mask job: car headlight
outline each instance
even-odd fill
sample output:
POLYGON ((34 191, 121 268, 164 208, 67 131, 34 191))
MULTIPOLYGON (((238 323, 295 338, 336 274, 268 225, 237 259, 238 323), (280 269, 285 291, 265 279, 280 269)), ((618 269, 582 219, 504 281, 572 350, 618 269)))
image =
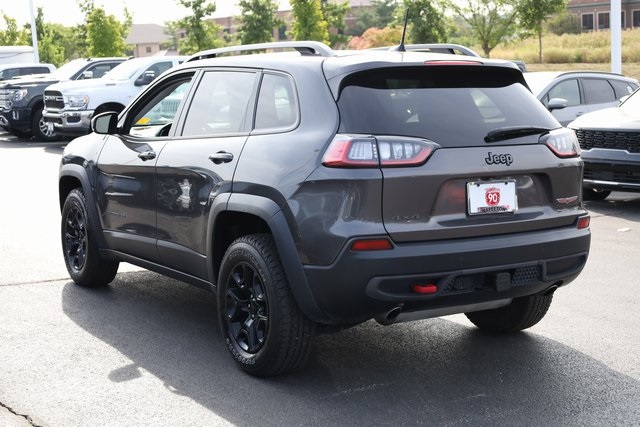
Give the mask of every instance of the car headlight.
POLYGON ((71 108, 86 109, 89 102, 89 95, 65 95, 64 98, 65 105, 69 106, 71 108))
POLYGON ((20 101, 26 97, 28 93, 28 90, 26 89, 19 89, 14 91, 12 97, 12 101, 16 102, 20 101))

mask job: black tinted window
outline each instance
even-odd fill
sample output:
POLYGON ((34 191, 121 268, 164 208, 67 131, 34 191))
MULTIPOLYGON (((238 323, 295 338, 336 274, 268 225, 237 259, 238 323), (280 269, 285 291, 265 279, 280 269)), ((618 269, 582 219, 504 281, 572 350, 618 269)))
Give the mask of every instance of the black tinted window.
POLYGON ((475 66, 431 66, 433 67, 381 69, 353 75, 345 80, 338 102, 341 118, 340 132, 349 133, 414 136, 428 138, 443 146, 465 146, 484 143, 483 137, 491 130, 507 126, 537 126, 555 128, 558 124, 544 107, 521 83, 521 78, 514 74, 514 70, 475 66))
POLYGON ((593 104, 613 102, 617 100, 613 87, 609 84, 608 80, 602 79, 582 79, 585 95, 586 104, 593 104))

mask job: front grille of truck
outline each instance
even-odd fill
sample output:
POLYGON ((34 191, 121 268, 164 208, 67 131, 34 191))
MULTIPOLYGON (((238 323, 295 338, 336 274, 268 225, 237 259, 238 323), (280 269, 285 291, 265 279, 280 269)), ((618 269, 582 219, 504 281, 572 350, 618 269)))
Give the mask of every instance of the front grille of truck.
POLYGON ((11 97, 12 91, 8 90, 0 90, 0 109, 9 109, 11 106, 11 97))
POLYGON ((51 110, 59 110, 64 108, 64 99, 60 91, 52 91, 46 90, 44 96, 44 100, 45 108, 51 110))
POLYGON ((619 150, 625 150, 631 153, 640 153, 640 132, 607 131, 589 130, 576 130, 576 134, 581 148, 587 150, 594 148, 599 148, 619 150))

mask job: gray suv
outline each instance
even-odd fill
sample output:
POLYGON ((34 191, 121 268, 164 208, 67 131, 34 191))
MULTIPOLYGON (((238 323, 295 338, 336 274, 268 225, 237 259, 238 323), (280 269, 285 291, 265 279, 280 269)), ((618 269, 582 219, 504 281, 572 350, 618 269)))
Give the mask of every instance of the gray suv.
POLYGON ((377 51, 337 52, 317 42, 285 42, 224 48, 200 53, 157 79, 120 113, 102 113, 91 120, 94 133, 73 140, 65 149, 60 165, 59 184, 63 254, 70 277, 80 286, 104 286, 114 279, 120 261, 129 262, 213 291, 217 299, 217 313, 226 347, 241 369, 255 376, 279 375, 301 367, 311 352, 314 335, 375 319, 384 325, 463 312, 479 328, 493 332, 512 332, 531 327, 543 318, 557 289, 575 280, 587 260, 590 243, 589 216, 581 204, 582 162, 575 133, 562 127, 528 90, 519 69, 511 62, 433 53, 377 51), (272 48, 293 48, 295 53, 234 54, 272 48))

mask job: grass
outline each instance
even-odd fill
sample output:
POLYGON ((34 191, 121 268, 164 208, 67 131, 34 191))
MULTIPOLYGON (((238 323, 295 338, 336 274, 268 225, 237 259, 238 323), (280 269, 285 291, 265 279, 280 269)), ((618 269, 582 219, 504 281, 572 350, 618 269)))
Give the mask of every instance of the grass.
MULTIPOLYGON (((610 71, 610 34, 607 30, 587 33, 558 35, 548 34, 543 36, 542 44, 543 64, 538 63, 538 39, 534 37, 521 40, 515 40, 498 46, 492 50, 490 56, 494 58, 519 59, 526 62, 528 70, 532 71, 553 70, 551 71, 582 70, 610 71)), ((622 74, 640 79, 640 29, 622 31, 622 74)), ((483 52, 477 46, 473 49, 481 53, 483 52)))

